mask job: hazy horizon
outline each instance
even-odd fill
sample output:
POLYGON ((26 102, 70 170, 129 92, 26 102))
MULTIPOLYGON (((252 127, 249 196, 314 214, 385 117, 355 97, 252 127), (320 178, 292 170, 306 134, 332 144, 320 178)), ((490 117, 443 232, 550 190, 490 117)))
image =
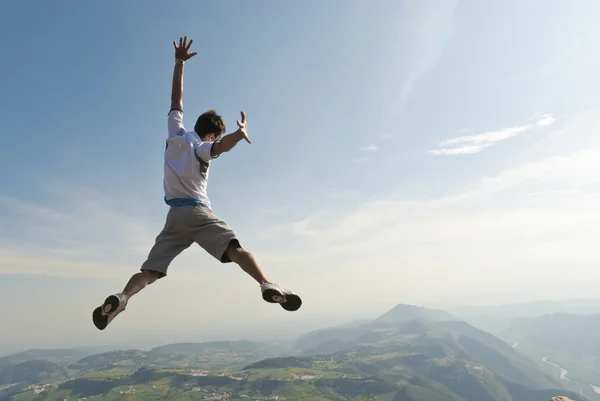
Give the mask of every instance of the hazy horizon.
MULTIPOLYGON (((446 311, 459 320, 464 320, 486 331, 486 327, 479 326, 478 322, 474 323, 469 318, 478 317, 480 312, 488 313, 502 309, 522 308, 522 316, 534 317, 540 315, 535 307, 546 304, 555 304, 561 309, 569 309, 569 313, 582 314, 600 314, 600 298, 575 298, 562 301, 541 300, 519 303, 497 304, 472 306, 468 305, 437 305, 433 304, 428 306, 402 303, 390 306, 386 309, 378 310, 371 314, 366 313, 360 314, 347 313, 336 316, 313 317, 306 319, 289 319, 287 327, 282 327, 276 319, 267 322, 266 327, 274 332, 264 332, 264 326, 258 323, 251 323, 247 321, 240 323, 228 323, 220 322, 219 326, 206 330, 201 328, 191 332, 183 331, 172 332, 168 329, 155 330, 151 334, 130 330, 129 335, 133 335, 133 339, 127 340, 113 338, 109 341, 96 343, 89 340, 71 340, 66 343, 48 343, 44 346, 6 347, 0 343, 0 357, 33 349, 63 349, 102 348, 111 350, 124 349, 135 349, 148 350, 163 345, 178 343, 208 342, 225 340, 229 341, 248 340, 261 342, 274 341, 289 342, 311 331, 328 328, 356 321, 376 319, 398 305, 405 305, 446 311), (592 308, 592 312, 580 309, 582 306, 592 308)), ((487 315, 491 319, 502 319, 507 317, 501 313, 497 315, 487 315)))
POLYGON ((238 338, 268 330, 270 337, 381 314, 400 303, 439 308, 595 298, 600 280, 600 254, 595 251, 600 234, 600 175, 600 103, 598 2, 521 1, 479 2, 475 0, 383 1, 372 4, 351 0, 251 3, 234 0, 217 3, 187 3, 178 8, 161 2, 131 3, 4 3, 0 5, 0 40, 8 60, 0 66, 3 80, 0 147, 0 297, 6 307, 0 332, 0 350, 101 344, 177 342, 183 339, 238 338), (90 314, 109 294, 120 291, 144 261, 167 213, 162 190, 163 153, 173 69, 173 41, 186 34, 199 54, 185 65, 184 124, 191 129, 198 114, 212 107, 222 114, 230 132, 241 110, 246 111, 252 146, 244 143, 212 163, 208 192, 215 212, 235 229, 243 246, 253 252, 270 279, 302 295, 304 306, 292 314, 262 300, 258 286, 234 264, 222 265, 193 245, 170 265, 169 276, 134 296, 125 312, 102 333, 93 326, 90 314))

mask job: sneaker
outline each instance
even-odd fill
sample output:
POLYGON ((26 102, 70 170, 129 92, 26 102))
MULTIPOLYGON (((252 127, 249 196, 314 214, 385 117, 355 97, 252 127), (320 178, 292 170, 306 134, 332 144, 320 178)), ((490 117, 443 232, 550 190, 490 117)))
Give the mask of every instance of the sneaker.
POLYGON ((281 305, 285 310, 291 311, 295 311, 299 309, 302 304, 301 298, 296 294, 276 284, 272 283, 264 283, 261 287, 262 296, 265 301, 271 303, 277 303, 281 305))
POLYGON ((104 330, 111 321, 120 313, 125 310, 128 300, 126 295, 122 293, 111 295, 106 298, 103 305, 96 308, 93 312, 93 324, 100 330, 104 330))

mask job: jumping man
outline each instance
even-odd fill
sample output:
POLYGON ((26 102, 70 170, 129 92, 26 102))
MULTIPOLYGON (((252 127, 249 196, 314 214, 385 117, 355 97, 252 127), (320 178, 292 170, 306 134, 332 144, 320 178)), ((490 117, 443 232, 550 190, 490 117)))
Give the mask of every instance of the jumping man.
POLYGON ((179 45, 173 42, 175 49, 175 62, 172 87, 171 106, 168 115, 168 135, 164 157, 164 175, 163 184, 165 195, 164 199, 169 207, 164 227, 156 239, 147 259, 142 265, 140 271, 131 277, 122 292, 107 297, 103 304, 93 311, 93 323, 100 330, 104 330, 113 319, 124 310, 130 298, 148 285, 166 276, 168 267, 174 258, 195 242, 211 255, 222 263, 233 262, 260 284, 263 300, 272 303, 278 303, 287 311, 297 311, 303 302, 299 296, 267 279, 252 254, 242 247, 233 230, 213 213, 207 194, 207 185, 210 163, 222 154, 231 151, 241 139, 251 143, 248 135, 245 112, 241 112, 241 121, 237 121, 238 128, 235 132, 223 136, 226 130, 222 117, 213 110, 206 111, 197 118, 193 131, 186 131, 183 124, 183 104, 182 100, 184 63, 198 53, 188 53, 193 40, 185 38, 179 38, 179 45))

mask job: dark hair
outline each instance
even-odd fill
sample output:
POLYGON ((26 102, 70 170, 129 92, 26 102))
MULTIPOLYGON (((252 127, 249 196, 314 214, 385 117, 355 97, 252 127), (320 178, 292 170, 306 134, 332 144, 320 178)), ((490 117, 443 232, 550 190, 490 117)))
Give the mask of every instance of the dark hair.
POLYGON ((214 134, 217 136, 223 135, 225 133, 226 127, 224 122, 221 116, 217 114, 215 110, 210 110, 205 112, 199 116, 194 127, 194 131, 202 138, 206 137, 207 135, 214 134))

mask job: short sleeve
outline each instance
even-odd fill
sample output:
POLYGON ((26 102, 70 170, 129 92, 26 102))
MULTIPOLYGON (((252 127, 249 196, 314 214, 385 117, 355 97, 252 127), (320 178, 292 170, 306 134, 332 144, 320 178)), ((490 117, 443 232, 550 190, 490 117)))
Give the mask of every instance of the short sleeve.
POLYGON ((185 129, 183 123, 183 111, 176 109, 174 109, 169 112, 168 117, 168 136, 169 138, 179 134, 185 133, 185 129))
POLYGON ((195 149, 196 154, 199 159, 207 163, 209 163, 211 159, 212 160, 217 158, 219 156, 213 156, 212 152, 212 148, 215 142, 199 142, 195 149))

